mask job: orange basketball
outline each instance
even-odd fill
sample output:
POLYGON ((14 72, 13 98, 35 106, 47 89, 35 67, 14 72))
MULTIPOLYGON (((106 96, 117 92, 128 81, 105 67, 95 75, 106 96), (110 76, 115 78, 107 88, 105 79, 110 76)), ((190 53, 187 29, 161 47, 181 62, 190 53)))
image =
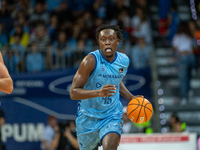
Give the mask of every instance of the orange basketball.
POLYGON ((152 105, 148 100, 143 97, 137 97, 133 99, 129 102, 129 103, 127 107, 127 114, 130 120, 135 123, 141 124, 146 122, 151 118, 153 113, 153 109, 152 105))

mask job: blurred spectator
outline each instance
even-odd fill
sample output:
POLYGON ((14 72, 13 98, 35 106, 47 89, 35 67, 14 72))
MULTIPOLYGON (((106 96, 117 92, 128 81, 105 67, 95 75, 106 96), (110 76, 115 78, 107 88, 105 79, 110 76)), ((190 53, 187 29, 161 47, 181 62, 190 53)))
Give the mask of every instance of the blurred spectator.
POLYGON ((18 72, 23 70, 22 66, 21 65, 23 64, 21 64, 24 59, 25 51, 24 46, 21 44, 20 43, 21 35, 20 35, 16 33, 12 36, 14 37, 14 41, 12 45, 11 43, 11 48, 13 60, 14 67, 12 68, 13 70, 11 71, 16 72, 18 72))
POLYGON ((192 33, 191 33, 187 22, 181 22, 178 28, 178 30, 172 41, 172 46, 178 58, 179 70, 180 89, 181 104, 184 105, 187 103, 188 95, 189 90, 191 90, 190 84, 191 76, 191 71, 192 69, 195 65, 195 57, 193 53, 193 37, 192 33))
POLYGON ((131 3, 129 11, 131 18, 134 14, 135 15, 134 9, 135 11, 136 9, 136 8, 140 7, 144 13, 145 15, 149 15, 149 11, 150 13, 148 5, 147 0, 135 0, 137 1, 133 1, 129 2, 131 3))
POLYGON ((28 18, 27 20, 25 16, 22 12, 18 12, 13 24, 14 24, 15 28, 14 26, 11 31, 10 33, 10 37, 11 36, 15 33, 16 29, 15 27, 18 26, 18 25, 22 27, 23 31, 23 32, 28 33, 29 33, 30 29, 28 23, 28 18))
POLYGON ((112 12, 113 9, 112 4, 110 0, 105 0, 107 1, 103 0, 95 0, 95 2, 93 4, 92 11, 94 15, 100 18, 105 19, 105 20, 110 19, 112 12))
POLYGON ((30 19, 29 19, 31 27, 35 27, 38 23, 39 22, 43 22, 46 26, 49 22, 49 13, 46 12, 45 4, 39 2, 37 3, 36 4, 34 10, 34 12, 30 15, 30 19))
POLYGON ((0 23, 2 23, 4 25, 5 29, 5 33, 9 33, 12 27, 12 21, 13 21, 11 17, 11 13, 6 1, 5 0, 1 0, 3 1, 0 1, 1 6, 0 13, 0 23))
MULTIPOLYGON (((131 0, 123 0, 123 5, 127 7, 130 7, 131 3, 131 0)), ((111 1, 115 1, 117 0, 113 0, 111 1)))
POLYGON ((116 25, 120 26, 120 27, 122 30, 122 32, 124 40, 128 41, 129 39, 130 34, 129 30, 130 24, 130 18, 126 10, 122 10, 119 14, 118 17, 111 20, 110 25, 116 25))
POLYGON ((76 19, 86 10, 91 10, 93 4, 95 0, 86 0, 82 1, 78 0, 69 0, 68 2, 69 8, 73 15, 74 19, 76 19))
POLYGON ((38 25, 36 28, 35 34, 34 32, 30 37, 29 42, 29 44, 32 44, 32 42, 36 42, 37 45, 39 49, 44 51, 45 49, 46 51, 46 47, 50 42, 50 37, 47 31, 47 30, 44 25, 40 24, 42 25, 38 25))
POLYGON ((37 44, 34 42, 31 44, 30 51, 28 51, 28 53, 26 57, 26 69, 28 72, 35 73, 40 72, 44 70, 45 66, 44 55, 43 57, 42 53, 38 52, 37 44))
POLYGON ((85 44, 86 50, 87 53, 92 51, 92 49, 93 43, 91 39, 89 39, 88 35, 89 37, 88 32, 84 31, 80 33, 80 35, 79 40, 83 40, 85 44))
POLYGON ((48 116, 47 121, 47 125, 44 130, 43 132, 43 136, 41 145, 41 149, 44 150, 56 150, 51 147, 51 143, 56 133, 55 131, 56 129, 57 123, 57 119, 53 116, 48 116))
POLYGON ((31 13, 32 15, 33 11, 33 7, 31 7, 31 3, 30 0, 20 0, 16 1, 14 4, 13 2, 14 6, 14 9, 12 11, 12 15, 11 13, 12 18, 16 18, 18 14, 18 13, 22 13, 24 16, 28 18, 31 13))
POLYGON ((0 23, 0 48, 4 47, 7 43, 8 45, 8 39, 7 35, 2 31, 4 31, 4 27, 2 23, 0 23))
POLYGON ((189 28, 192 35, 196 40, 196 30, 197 32, 196 24, 194 20, 189 20, 188 23, 189 28))
POLYGON ((80 26, 77 24, 76 24, 73 26, 72 35, 69 39, 68 42, 68 47, 70 50, 71 51, 75 50, 77 46, 77 41, 80 35, 81 31, 81 26, 80 26))
POLYGON ((158 3, 159 15, 159 19, 167 19, 168 14, 170 10, 170 6, 172 1, 160 0, 158 1, 159 5, 158 3))
POLYGON ((60 24, 67 23, 68 23, 74 20, 73 16, 71 11, 69 10, 68 5, 66 1, 62 1, 60 4, 59 8, 53 11, 52 13, 58 16, 58 19, 60 24), (67 14, 68 15, 63 15, 63 14, 67 14))
POLYGON ((6 45, 2 50, 3 53, 2 53, 4 61, 5 64, 9 72, 16 72, 15 69, 16 71, 16 67, 14 63, 15 62, 14 59, 13 53, 11 49, 10 45, 6 45))
POLYGON ((150 11, 148 5, 147 1, 148 2, 147 0, 137 0, 136 2, 136 6, 139 5, 137 6, 141 7, 145 15, 149 15, 150 11))
POLYGON ((77 48, 75 52, 74 51, 72 57, 73 61, 72 59, 73 65, 73 67, 78 67, 80 64, 82 60, 86 55, 86 44, 84 40, 82 39, 80 39, 77 43, 77 48))
POLYGON ((129 118, 127 114, 127 108, 126 105, 123 109, 123 117, 124 125, 123 123, 122 133, 130 134, 131 133, 142 133, 143 131, 143 129, 141 128, 136 127, 134 124, 129 118))
MULTIPOLYGON (((28 45, 29 39, 29 33, 28 32, 24 32, 22 26, 20 25, 16 25, 14 29, 13 28, 14 32, 13 34, 18 34, 20 37, 20 44, 24 46, 25 47, 29 46, 28 45)), ((9 43, 12 44, 14 43, 14 35, 10 35, 10 39, 9 43)))
POLYGON ((144 13, 141 7, 137 7, 136 10, 136 14, 132 17, 131 22, 131 24, 133 28, 132 34, 134 38, 135 36, 136 40, 138 36, 139 38, 141 35, 145 37, 145 40, 149 45, 152 41, 151 28, 149 23, 147 19, 147 17, 144 13))
POLYGON ((121 12, 121 11, 128 10, 128 8, 126 5, 125 7, 124 0, 116 0, 116 2, 114 4, 113 8, 113 12, 115 12, 112 17, 113 18, 117 18, 121 12))
POLYGON ((47 10, 48 12, 52 12, 54 9, 58 9, 58 8, 63 0, 46 0, 47 10))
POLYGON ((172 40, 177 31, 180 21, 180 20, 177 10, 177 6, 174 2, 172 5, 171 3, 170 12, 168 13, 167 22, 168 26, 168 30, 166 34, 166 38, 168 42, 169 45, 171 45, 172 40))
POLYGON ((137 43, 133 48, 131 53, 132 63, 133 67, 136 69, 143 69, 150 66, 149 63, 150 65, 150 59, 151 55, 152 47, 146 43, 144 37, 139 37, 137 41, 137 43))
POLYGON ((173 113, 170 117, 169 121, 169 125, 170 129, 169 132, 182 132, 186 130, 186 124, 181 122, 179 118, 176 113, 173 113))
POLYGON ((92 15, 90 11, 85 11, 82 17, 84 22, 86 25, 89 31, 90 28, 93 24, 93 20, 92 15))
POLYGON ((130 21, 131 21, 127 11, 128 10, 124 9, 119 12, 117 17, 112 19, 110 22, 111 25, 119 25, 119 27, 121 23, 122 25, 120 26, 124 27, 121 29, 125 29, 129 27, 130 27, 130 21))
MULTIPOLYGON (((78 18, 77 19, 74 23, 74 25, 79 27, 80 28, 79 31, 80 32, 79 35, 80 37, 80 33, 84 30, 85 31, 89 30, 88 31, 90 30, 88 29, 86 23, 84 21, 82 16, 78 18)), ((73 30, 73 32, 74 32, 74 31, 73 30)), ((72 34, 72 36, 73 36, 73 35, 72 34)))
POLYGON ((1 108, 0 110, 0 150, 6 150, 6 148, 1 139, 2 139, 1 128, 4 124, 5 122, 5 115, 3 110, 1 108))
POLYGON ((75 126, 76 128, 75 121, 73 120, 68 120, 70 121, 62 122, 58 123, 58 126, 59 128, 51 143, 51 147, 54 149, 59 150, 78 150, 79 148, 79 144, 77 138, 76 131, 75 126))
POLYGON ((164 37, 164 39, 167 33, 168 27, 167 23, 167 19, 165 18, 161 18, 160 20, 159 18, 159 22, 158 25, 159 23, 158 27, 159 29, 158 28, 159 31, 159 35, 160 33, 161 37, 164 37))
POLYGON ((70 49, 67 49, 67 36, 65 32, 64 31, 60 31, 58 35, 58 40, 53 42, 52 49, 52 55, 53 59, 52 61, 53 65, 52 63, 53 68, 56 68, 57 69, 61 67, 62 68, 63 68, 66 66, 64 65, 71 66, 71 53, 73 53, 68 50, 70 49), (66 65, 65 63, 66 61, 66 65))
POLYGON ((47 24, 47 29, 52 43, 53 42, 56 40, 56 39, 58 27, 58 17, 56 15, 52 15, 50 18, 50 21, 48 25, 47 24))
MULTIPOLYGON (((159 16, 158 27, 159 33, 163 42, 163 46, 164 45, 168 46, 169 44, 167 40, 166 41, 166 37, 168 30, 169 26, 168 25, 168 15, 170 11, 170 9, 171 1, 159 0, 159 16)), ((153 22, 152 25, 154 26, 153 22)))
POLYGON ((101 25, 104 23, 102 18, 97 17, 94 19, 94 23, 90 29, 90 30, 89 34, 90 32, 89 38, 93 40, 95 43, 94 45, 99 45, 95 42, 97 42, 95 38, 96 33, 96 29, 101 25))

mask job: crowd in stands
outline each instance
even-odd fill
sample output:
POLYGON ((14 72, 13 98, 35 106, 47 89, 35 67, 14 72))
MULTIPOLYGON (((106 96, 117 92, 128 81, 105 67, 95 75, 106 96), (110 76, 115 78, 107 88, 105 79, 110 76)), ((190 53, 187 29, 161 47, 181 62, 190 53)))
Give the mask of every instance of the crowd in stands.
POLYGON ((58 0, 54 1, 50 0, 3 0, 1 1, 0 18, 0 48, 3 54, 6 66, 10 72, 38 72, 46 70, 58 69, 70 67, 77 67, 84 56, 89 52, 98 48, 98 43, 95 38, 96 30, 101 24, 119 25, 122 30, 124 39, 119 45, 118 50, 125 53, 130 56, 135 67, 144 67, 148 66, 151 48, 149 47, 152 42, 151 29, 149 15, 148 0, 86 0, 82 1, 78 0, 58 0), (147 61, 141 65, 139 64, 138 57, 131 57, 138 55, 143 57, 143 52, 147 61), (133 49, 135 50, 133 55, 133 49))
MULTIPOLYGON (((178 72, 177 74, 179 78, 180 84, 180 89, 179 93, 180 97, 180 104, 182 105, 186 105, 189 101, 188 102, 189 96, 193 94, 191 87, 190 82, 192 78, 192 71, 194 71, 197 75, 199 71, 200 59, 200 20, 197 16, 196 20, 191 18, 191 20, 181 20, 178 10, 178 5, 173 2, 168 4, 167 5, 169 9, 170 10, 164 11, 160 11, 159 18, 160 16, 159 23, 159 29, 160 37, 164 39, 162 43, 162 46, 164 46, 172 48, 174 56, 175 64, 173 65, 177 66, 178 72)), ((160 3, 165 3, 165 1, 164 0, 160 0, 160 3)), ((161 7, 160 7, 159 9, 165 9, 161 7)), ((197 7, 197 9, 199 15, 199 11, 197 7)))

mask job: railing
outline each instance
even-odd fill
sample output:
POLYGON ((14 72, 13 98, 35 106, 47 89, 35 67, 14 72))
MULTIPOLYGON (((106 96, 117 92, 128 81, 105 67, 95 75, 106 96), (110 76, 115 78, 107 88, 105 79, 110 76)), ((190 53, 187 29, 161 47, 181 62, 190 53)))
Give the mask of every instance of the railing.
MULTIPOLYGON (((19 48, 15 49, 9 46, 7 46, 2 49, 2 53, 4 60, 4 62, 8 69, 10 73, 23 72, 41 72, 47 70, 62 69, 72 67, 78 67, 82 59, 88 54, 90 49, 77 49, 73 47, 69 47, 64 49, 57 49, 50 46, 49 47, 41 48, 34 47, 23 49, 19 48)), ((93 47, 92 46, 93 50, 98 49, 98 47, 93 47)))

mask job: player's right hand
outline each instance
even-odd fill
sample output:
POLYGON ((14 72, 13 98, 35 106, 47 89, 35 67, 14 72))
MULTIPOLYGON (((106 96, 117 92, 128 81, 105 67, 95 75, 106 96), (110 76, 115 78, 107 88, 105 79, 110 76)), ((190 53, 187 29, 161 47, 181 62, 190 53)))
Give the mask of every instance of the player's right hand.
POLYGON ((115 92, 116 94, 116 86, 114 85, 105 85, 100 89, 99 93, 99 97, 105 97, 112 96, 115 92))

